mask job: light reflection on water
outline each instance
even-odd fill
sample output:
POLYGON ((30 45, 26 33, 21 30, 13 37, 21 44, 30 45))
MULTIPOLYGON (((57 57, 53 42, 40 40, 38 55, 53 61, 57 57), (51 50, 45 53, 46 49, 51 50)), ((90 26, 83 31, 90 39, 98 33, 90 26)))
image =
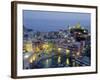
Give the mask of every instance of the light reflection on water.
MULTIPOLYGON (((66 54, 61 54, 61 55, 53 55, 54 53, 52 53, 49 58, 49 55, 48 55, 47 54, 45 55, 45 54, 43 54, 40 56, 41 59, 38 60, 38 61, 34 61, 34 62, 30 63, 30 65, 29 65, 29 69, 37 69, 38 68, 76 67, 76 66, 83 66, 83 63, 79 63, 79 62, 77 63, 77 61, 75 61, 75 59, 72 58, 71 56, 67 56, 66 54), (48 57, 46 58, 46 57, 48 57), (52 56, 51 55, 52 55, 52 56)), ((26 65, 24 64, 24 65, 26 65)), ((90 64, 89 65, 90 65, 90 64)))
MULTIPOLYGON (((62 67, 69 66, 71 62, 69 60, 71 59, 67 58, 65 57, 67 56, 54 56, 47 59, 41 60, 40 60, 37 65, 38 66, 40 67, 38 68, 49 68, 58 67, 62 67)), ((36 65, 36 64, 35 63, 35 65, 36 65)), ((35 66, 35 68, 36 68, 36 67, 35 66)))

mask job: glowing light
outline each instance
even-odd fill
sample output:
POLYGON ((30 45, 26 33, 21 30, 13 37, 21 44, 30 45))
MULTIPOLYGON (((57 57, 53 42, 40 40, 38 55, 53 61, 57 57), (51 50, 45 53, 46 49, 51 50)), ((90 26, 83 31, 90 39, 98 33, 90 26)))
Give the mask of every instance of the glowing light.
POLYGON ((78 34, 80 35, 82 33, 79 32, 78 34))
POLYGON ((77 56, 81 55, 80 54, 80 52, 77 52, 77 56))
POLYGON ((36 48, 36 52, 39 52, 40 50, 37 46, 36 48))
POLYGON ((71 52, 70 51, 69 49, 66 49, 66 53, 67 55, 71 52))
POLYGON ((76 23, 76 28, 81 28, 81 26, 79 22, 77 25, 76 23))
POLYGON ((30 56, 28 54, 23 57, 26 59, 30 56))
POLYGON ((31 63, 36 60, 36 55, 34 55, 30 58, 29 62, 31 63))
POLYGON ((35 61, 36 59, 36 55, 33 55, 32 60, 35 61))
POLYGON ((59 53, 61 50, 61 48, 58 48, 59 53))
POLYGON ((68 40, 68 44, 70 41, 71 40, 68 40))
POLYGON ((46 63, 47 65, 49 61, 49 60, 47 58, 46 63))
POLYGON ((84 33, 86 33, 86 30, 84 30, 84 33))
POLYGON ((58 59, 58 63, 62 62, 61 61, 61 57, 59 55, 58 59))
POLYGON ((67 57, 66 61, 66 65, 67 63, 69 66, 70 62, 69 64, 69 59, 67 57))
POLYGON ((25 50, 29 52, 30 52, 34 49, 32 49, 32 45, 33 44, 29 43, 25 45, 25 50))
POLYGON ((44 44, 43 47, 45 49, 47 49, 49 47, 48 44, 44 44))
POLYGON ((49 65, 49 59, 47 59, 46 62, 45 67, 49 67, 50 63, 49 65))
POLYGON ((31 63, 34 61, 31 59, 28 61, 31 63))
POLYGON ((64 35, 65 38, 67 38, 67 35, 64 35))
POLYGON ((46 54, 50 53, 51 50, 52 52, 53 47, 52 49, 53 45, 54 44, 48 43, 46 43, 42 45, 43 49, 44 49, 45 53, 48 53, 46 54))

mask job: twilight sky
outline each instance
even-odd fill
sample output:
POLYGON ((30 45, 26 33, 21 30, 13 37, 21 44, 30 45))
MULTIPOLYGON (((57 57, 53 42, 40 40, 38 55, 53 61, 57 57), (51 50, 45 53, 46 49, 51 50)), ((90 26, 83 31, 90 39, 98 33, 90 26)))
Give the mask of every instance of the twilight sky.
POLYGON ((80 25, 86 28, 90 31, 91 21, 90 23, 91 19, 91 14, 87 13, 82 13, 68 12, 59 12, 45 11, 41 11, 27 10, 23 10, 23 23, 26 28, 32 29, 36 31, 40 31, 44 32, 51 31, 55 31, 61 29, 67 29, 68 24, 70 26, 74 26, 78 23, 82 24, 80 25))

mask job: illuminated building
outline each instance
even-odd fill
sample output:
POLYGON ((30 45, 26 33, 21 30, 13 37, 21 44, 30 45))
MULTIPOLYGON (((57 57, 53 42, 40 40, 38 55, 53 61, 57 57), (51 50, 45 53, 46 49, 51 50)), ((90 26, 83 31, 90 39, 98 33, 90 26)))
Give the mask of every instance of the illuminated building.
POLYGON ((25 51, 30 52, 34 51, 33 50, 32 46, 32 42, 30 41, 26 41, 28 42, 24 43, 24 47, 25 51))

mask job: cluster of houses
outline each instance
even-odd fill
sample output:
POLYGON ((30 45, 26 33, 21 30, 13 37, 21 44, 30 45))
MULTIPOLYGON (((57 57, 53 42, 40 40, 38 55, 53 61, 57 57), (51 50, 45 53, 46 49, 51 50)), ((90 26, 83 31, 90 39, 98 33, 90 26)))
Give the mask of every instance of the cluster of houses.
MULTIPOLYGON (((67 27, 66 30, 61 29, 56 31, 44 32, 36 31, 31 29, 27 29, 24 25, 23 29, 24 33, 23 31, 23 52, 25 57, 25 53, 30 53, 30 57, 28 59, 29 63, 32 63, 36 58, 35 59, 36 55, 39 59, 39 56, 41 59, 40 55, 42 55, 42 52, 45 51, 44 53, 48 53, 49 57, 50 55, 52 56, 51 52, 52 54, 52 50, 53 51, 55 50, 56 52, 54 53, 63 53, 68 54, 69 52, 69 57, 73 57, 78 58, 83 56, 87 56, 89 59, 91 55, 90 54, 90 44, 91 46, 90 41, 91 41, 90 38, 91 40, 90 32, 88 32, 88 30, 80 26, 82 25, 78 24, 76 26, 72 27, 67 27)), ((26 65, 26 62, 25 63, 26 65)))

